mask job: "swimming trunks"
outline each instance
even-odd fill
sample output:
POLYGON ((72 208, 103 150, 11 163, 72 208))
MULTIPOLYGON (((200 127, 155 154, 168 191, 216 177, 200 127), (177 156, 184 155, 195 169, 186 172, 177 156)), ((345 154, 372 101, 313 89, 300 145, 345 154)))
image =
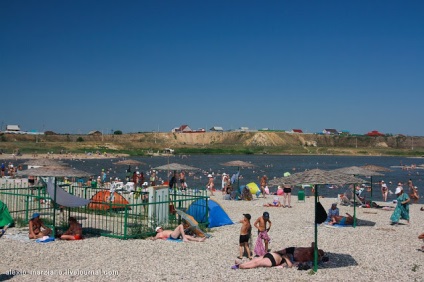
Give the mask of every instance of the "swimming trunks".
POLYGON ((346 225, 346 217, 343 217, 338 224, 341 225, 346 225))
POLYGON ((272 266, 276 266, 277 265, 275 260, 272 254, 270 253, 266 253, 264 256, 264 258, 267 258, 271 261, 272 265, 272 266))
POLYGON ((285 188, 283 189, 284 193, 291 193, 291 190, 293 189, 289 188, 285 188))
POLYGON ((176 240, 180 239, 181 237, 182 236, 178 236, 177 238, 172 237, 172 235, 169 235, 169 239, 176 240))
POLYGON ((247 234, 245 235, 240 235, 239 243, 241 244, 246 243, 249 241, 249 235, 247 234))

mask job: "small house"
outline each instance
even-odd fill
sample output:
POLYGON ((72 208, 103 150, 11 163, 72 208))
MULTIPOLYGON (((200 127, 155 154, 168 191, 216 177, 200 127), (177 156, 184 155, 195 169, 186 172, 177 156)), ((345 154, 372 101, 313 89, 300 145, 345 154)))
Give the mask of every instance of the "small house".
POLYGON ((102 134, 100 131, 96 130, 95 131, 91 131, 87 134, 89 135, 96 136, 101 136, 102 134))
POLYGON ((190 133, 194 131, 187 125, 182 125, 178 128, 174 128, 173 131, 173 132, 180 133, 190 133))
POLYGON ((323 132, 324 134, 329 135, 337 135, 340 133, 335 129, 324 129, 323 132))
POLYGON ((298 133, 303 134, 303 131, 300 129, 292 129, 292 131, 288 133, 298 133))
POLYGON ((210 131, 214 131, 223 132, 224 131, 223 127, 215 126, 211 128, 210 127, 210 131))
POLYGON ((20 127, 18 126, 20 125, 7 125, 6 127, 6 131, 13 132, 17 132, 21 131, 20 127))

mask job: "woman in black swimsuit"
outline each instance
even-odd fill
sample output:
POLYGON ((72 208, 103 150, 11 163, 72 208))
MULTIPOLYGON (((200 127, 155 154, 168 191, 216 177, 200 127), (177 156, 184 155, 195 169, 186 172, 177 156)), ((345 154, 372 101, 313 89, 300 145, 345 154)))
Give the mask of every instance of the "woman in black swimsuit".
POLYGON ((288 254, 283 254, 280 252, 271 252, 267 253, 263 256, 255 258, 253 260, 243 263, 239 262, 241 261, 236 261, 236 265, 232 268, 248 269, 260 267, 272 267, 280 265, 286 262, 289 267, 293 266, 292 265, 292 261, 290 259, 288 254))

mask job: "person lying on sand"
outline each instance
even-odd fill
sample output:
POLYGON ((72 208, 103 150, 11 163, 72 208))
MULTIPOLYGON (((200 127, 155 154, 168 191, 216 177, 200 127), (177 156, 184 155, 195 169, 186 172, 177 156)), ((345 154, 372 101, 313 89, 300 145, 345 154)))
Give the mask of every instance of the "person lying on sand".
POLYGON ((352 216, 348 213, 345 214, 348 216, 332 216, 328 224, 331 225, 337 224, 342 225, 352 225, 354 220, 352 216))
POLYGON ((42 238, 42 237, 50 235, 52 231, 51 229, 44 225, 43 221, 40 218, 40 214, 38 213, 34 213, 31 218, 29 222, 29 239, 35 239, 42 238))
POLYGON ((82 238, 82 228, 80 224, 77 221, 75 217, 69 217, 68 222, 69 220, 69 228, 64 234, 60 236, 60 239, 65 240, 81 240, 82 238))
POLYGON ((274 197, 273 202, 271 203, 267 203, 262 206, 266 207, 280 207, 282 206, 281 202, 278 197, 274 197))
POLYGON ((181 224, 174 229, 176 230, 165 230, 160 226, 156 227, 156 236, 151 239, 154 240, 160 239, 164 240, 167 240, 168 238, 176 240, 179 239, 183 239, 184 242, 193 241, 200 242, 204 242, 206 239, 206 237, 200 238, 196 238, 192 236, 188 235, 185 234, 183 225, 181 224))
MULTIPOLYGON (((253 260, 242 263, 240 260, 236 260, 235 265, 231 268, 236 269, 247 269, 261 267, 269 267, 278 266, 285 267, 283 266, 291 267, 296 265, 302 263, 313 261, 314 257, 314 243, 312 243, 310 247, 290 247, 271 253, 267 253, 263 256, 255 258, 253 260)), ((321 248, 318 251, 318 260, 322 260, 324 256, 324 252, 321 248)))

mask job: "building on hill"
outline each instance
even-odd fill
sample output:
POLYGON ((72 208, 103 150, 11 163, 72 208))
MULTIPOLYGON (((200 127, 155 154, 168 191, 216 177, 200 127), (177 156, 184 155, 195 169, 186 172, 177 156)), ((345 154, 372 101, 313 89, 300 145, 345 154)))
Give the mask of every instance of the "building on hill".
POLYGON ((335 129, 324 129, 323 132, 324 134, 329 135, 339 135, 339 132, 335 129))
POLYGON ((6 131, 14 132, 18 132, 22 130, 20 129, 19 125, 7 125, 6 127, 6 131))
POLYGON ((103 134, 99 131, 95 130, 96 131, 91 131, 87 134, 89 135, 96 136, 100 136, 103 134))
POLYGON ((223 132, 224 131, 223 127, 215 126, 211 128, 210 127, 210 131, 214 131, 223 132))
POLYGON ((182 125, 178 128, 174 128, 172 131, 172 132, 179 133, 190 133, 194 131, 187 125, 182 125))

